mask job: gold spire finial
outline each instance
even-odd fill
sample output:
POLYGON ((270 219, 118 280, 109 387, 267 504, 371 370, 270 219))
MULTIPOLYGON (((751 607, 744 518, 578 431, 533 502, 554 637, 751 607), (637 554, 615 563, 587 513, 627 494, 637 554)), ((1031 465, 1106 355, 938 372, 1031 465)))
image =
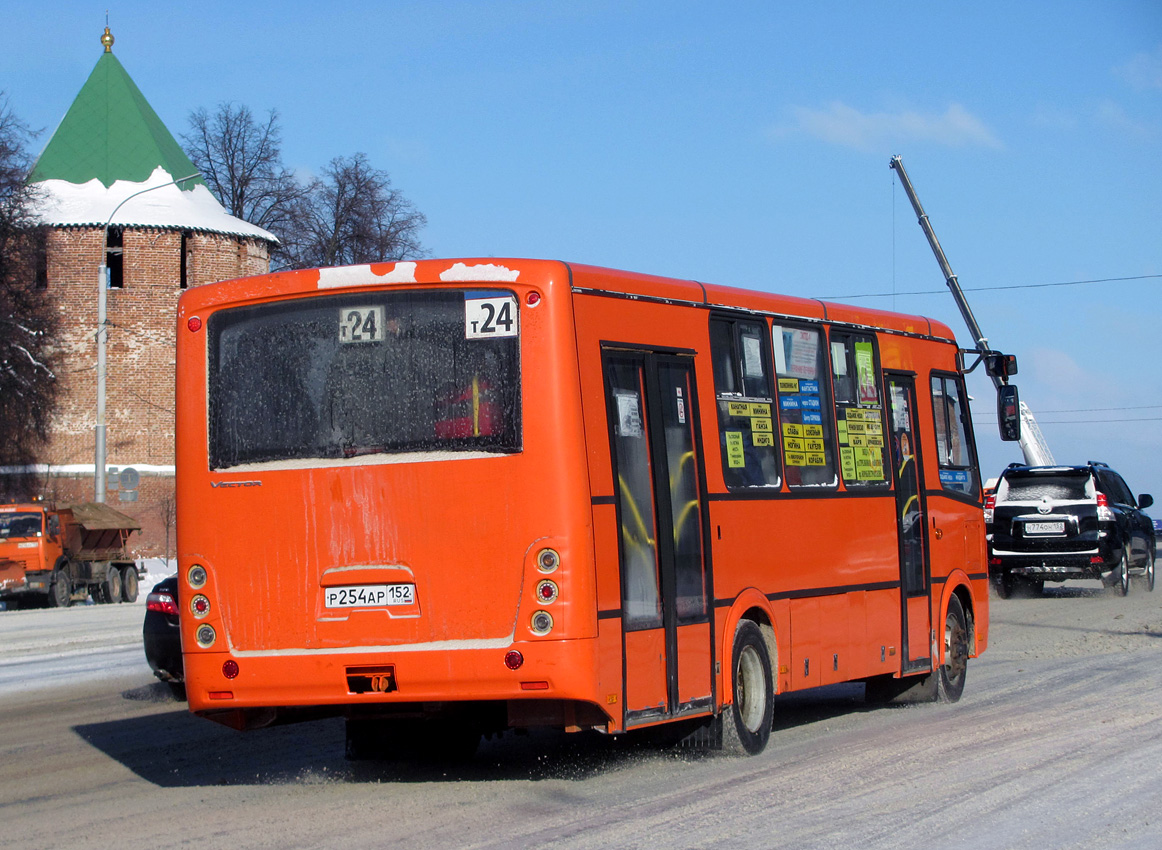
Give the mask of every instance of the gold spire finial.
POLYGON ((108 26, 106 26, 103 34, 100 40, 104 47, 106 53, 111 53, 111 49, 114 42, 114 38, 108 26))

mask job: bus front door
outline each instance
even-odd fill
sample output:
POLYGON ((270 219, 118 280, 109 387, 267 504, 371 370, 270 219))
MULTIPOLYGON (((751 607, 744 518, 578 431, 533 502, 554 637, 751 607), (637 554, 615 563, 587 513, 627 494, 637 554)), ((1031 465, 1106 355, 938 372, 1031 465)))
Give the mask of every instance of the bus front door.
POLYGON ((708 579, 704 549, 704 490, 692 356, 650 352, 609 351, 604 359, 617 511, 622 595, 624 708, 627 727, 679 716, 706 713, 713 710, 712 683, 713 654, 708 579))
POLYGON ((932 669, 931 615, 926 506, 922 484, 921 454, 916 412, 914 379, 909 375, 899 375, 887 373, 893 472, 895 489, 901 578, 902 649, 902 673, 932 669))

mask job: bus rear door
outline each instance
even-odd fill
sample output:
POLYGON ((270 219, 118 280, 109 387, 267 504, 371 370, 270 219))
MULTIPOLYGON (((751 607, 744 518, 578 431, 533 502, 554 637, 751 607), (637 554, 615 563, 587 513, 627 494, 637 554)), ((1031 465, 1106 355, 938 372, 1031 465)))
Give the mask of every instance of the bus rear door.
POLYGON ((707 713, 713 710, 712 679, 713 654, 708 571, 704 548, 704 490, 692 356, 678 354, 606 350, 604 365, 617 510, 622 599, 625 725, 632 726, 687 714, 707 713))

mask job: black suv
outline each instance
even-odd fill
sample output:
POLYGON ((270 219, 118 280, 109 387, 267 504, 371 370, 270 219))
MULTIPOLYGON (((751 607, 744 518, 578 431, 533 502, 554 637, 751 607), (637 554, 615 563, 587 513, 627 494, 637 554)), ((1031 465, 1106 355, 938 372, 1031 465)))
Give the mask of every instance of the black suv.
POLYGON ((1078 466, 1027 466, 1011 463, 998 481, 995 494, 986 499, 985 514, 990 576, 999 595, 1006 599, 1018 588, 1040 595, 1044 582, 1072 579, 1100 579, 1108 586, 1116 586, 1123 596, 1129 592, 1131 575, 1138 576, 1149 591, 1154 589, 1155 532, 1151 518, 1142 511, 1153 504, 1152 496, 1143 494, 1136 500, 1121 476, 1104 463, 1091 462, 1078 466))

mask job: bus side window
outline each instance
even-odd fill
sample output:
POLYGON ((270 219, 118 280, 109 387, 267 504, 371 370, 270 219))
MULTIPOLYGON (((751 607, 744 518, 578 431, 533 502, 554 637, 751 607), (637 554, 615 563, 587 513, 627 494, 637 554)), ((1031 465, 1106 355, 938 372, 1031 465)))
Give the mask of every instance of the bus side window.
POLYGON ((841 473, 846 487, 887 486, 889 482, 885 462, 886 443, 883 422, 883 408, 876 365, 874 336, 862 334, 841 333, 833 331, 831 337, 832 382, 835 396, 836 432, 841 473))
POLYGON ((961 378, 935 374, 931 377, 931 387, 940 481, 943 489, 973 497, 979 493, 979 483, 969 422, 970 415, 961 378))
POLYGON ((780 434, 787 480, 789 487, 833 487, 837 485, 830 407, 828 399, 830 383, 827 379, 827 365, 826 339, 821 328, 773 325, 772 338, 778 387, 780 434))
POLYGON ((765 342, 765 323, 760 321, 712 318, 710 322, 711 354, 713 363, 724 478, 727 488, 758 487, 778 487, 780 482, 775 436, 774 400, 771 386, 770 361, 765 342))

